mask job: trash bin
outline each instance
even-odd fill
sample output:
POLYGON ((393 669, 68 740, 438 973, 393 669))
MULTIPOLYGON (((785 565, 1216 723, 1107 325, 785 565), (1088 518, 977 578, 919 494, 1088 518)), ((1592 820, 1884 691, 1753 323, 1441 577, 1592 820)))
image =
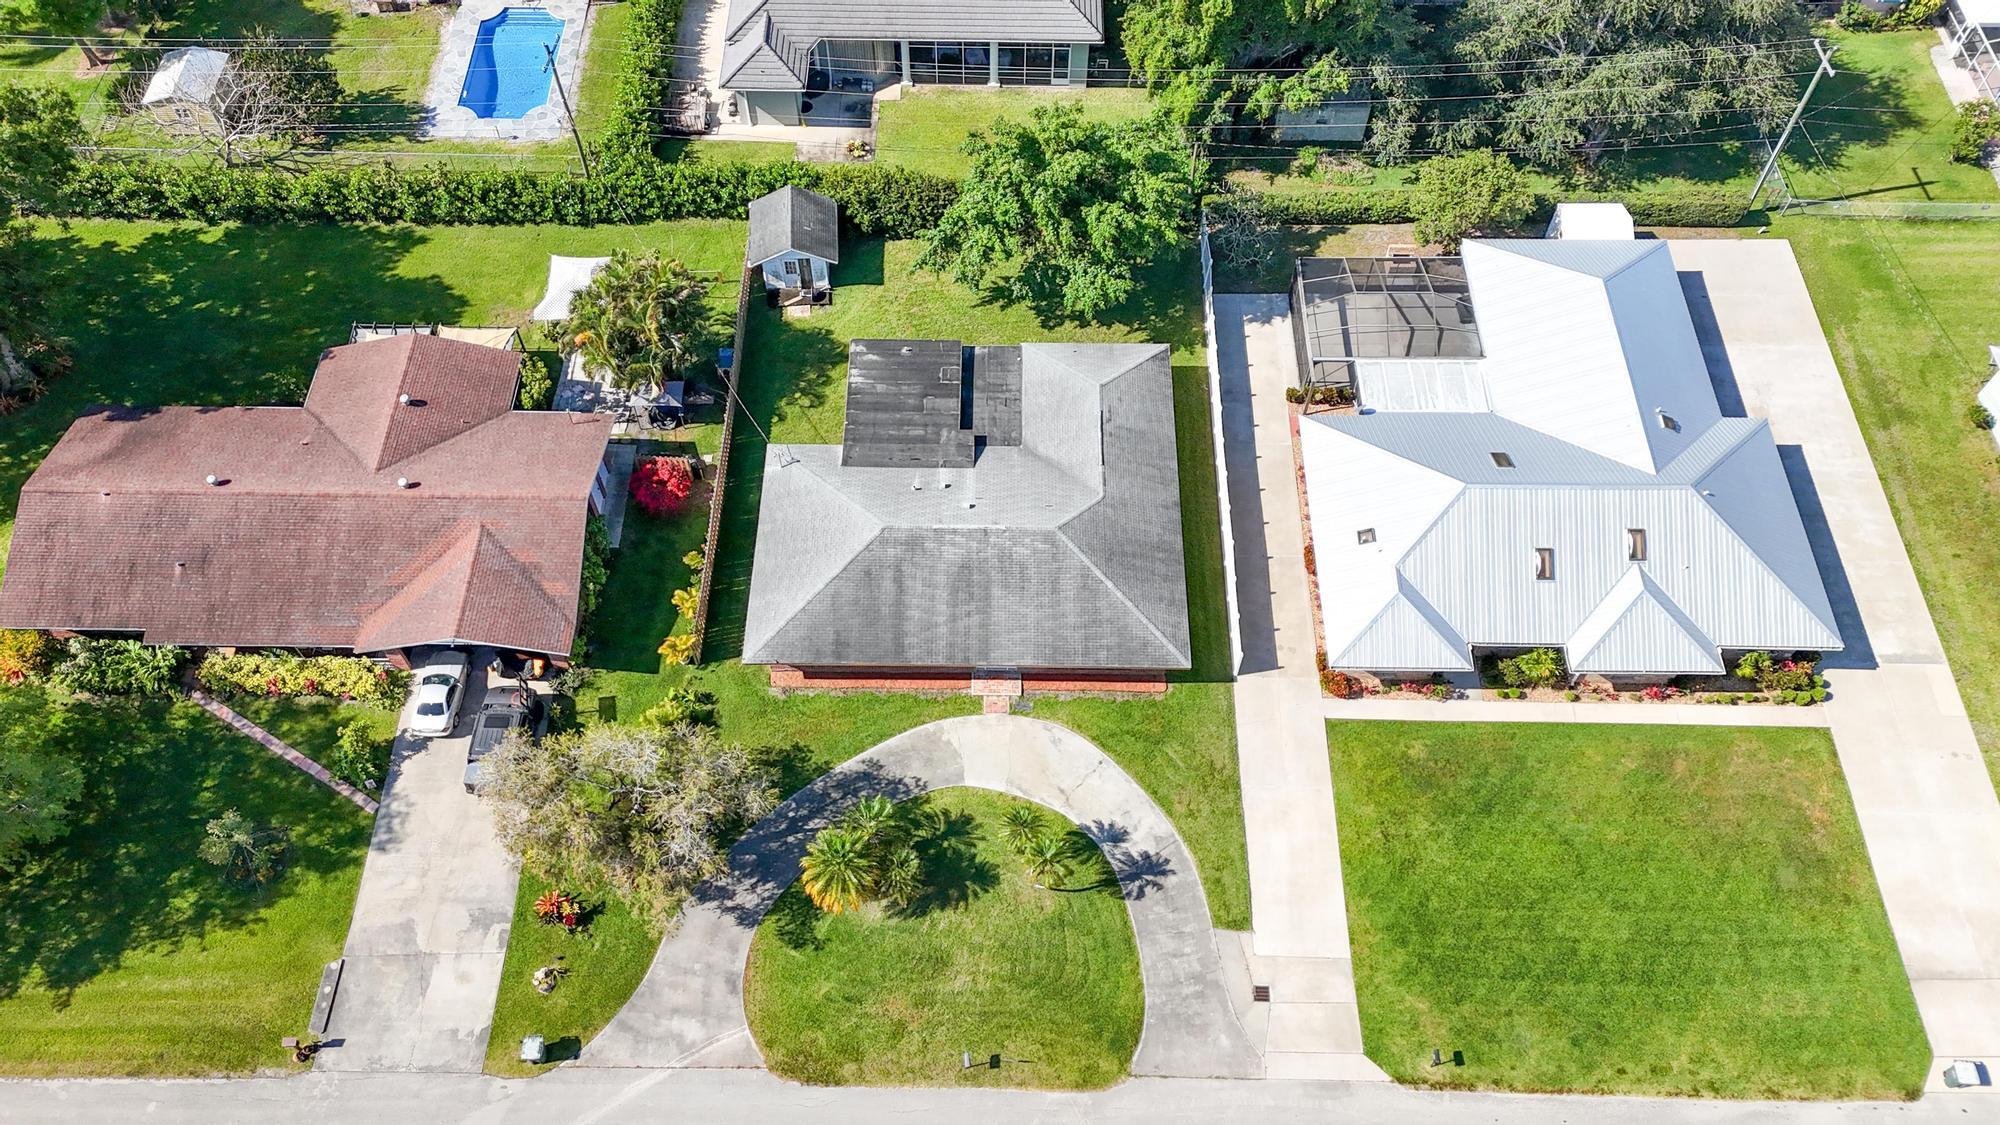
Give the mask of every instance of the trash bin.
POLYGON ((530 1034, 523 1037, 519 1054, 520 1060, 527 1063, 540 1064, 545 1060, 545 1050, 544 1037, 539 1034, 530 1034))

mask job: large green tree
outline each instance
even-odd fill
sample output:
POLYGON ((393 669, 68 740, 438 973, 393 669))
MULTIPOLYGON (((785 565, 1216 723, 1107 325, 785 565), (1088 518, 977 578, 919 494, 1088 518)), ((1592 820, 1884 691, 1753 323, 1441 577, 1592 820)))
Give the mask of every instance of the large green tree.
POLYGON ((1137 271, 1161 253, 1189 242, 1201 174, 1177 129, 1161 118, 1122 122, 1086 121, 1079 105, 1064 103, 1036 107, 1026 122, 999 120, 989 131, 975 132, 964 146, 972 164, 962 192, 929 234, 919 264, 970 285, 996 283, 1007 296, 1050 306, 1077 317, 1092 317, 1117 304, 1134 290, 1137 271))
POLYGON ((1729 139, 1747 123, 1767 131, 1782 122, 1797 98, 1799 75, 1817 63, 1802 5, 1792 0, 1470 0, 1458 14, 1456 55, 1473 89, 1493 97, 1440 103, 1454 107, 1437 116, 1444 142, 1451 147, 1490 145, 1550 165, 1635 145, 1729 139))
POLYGON ((37 395, 47 382, 68 367, 65 344, 43 323, 48 277, 35 260, 28 227, 16 220, 21 211, 47 209, 67 184, 76 167, 75 149, 84 135, 74 100, 65 91, 16 84, 0 87, 0 412, 37 395))
POLYGON ((588 367, 605 372, 614 387, 653 388, 673 379, 696 359, 708 325, 707 282, 693 274, 682 262, 651 252, 639 256, 619 250, 572 300, 570 315, 554 327, 559 349, 566 356, 581 354, 588 367))
POLYGON ((1179 124, 1216 125, 1239 119, 1264 122, 1278 107, 1303 108, 1350 88, 1352 68, 1402 53, 1418 26, 1404 7, 1389 0, 1130 0, 1120 28, 1127 59, 1179 124))
POLYGON ((67 701, 33 686, 0 688, 0 868, 5 868, 28 847, 56 838, 66 830, 70 810, 83 791, 84 779, 75 757, 77 732, 67 701))

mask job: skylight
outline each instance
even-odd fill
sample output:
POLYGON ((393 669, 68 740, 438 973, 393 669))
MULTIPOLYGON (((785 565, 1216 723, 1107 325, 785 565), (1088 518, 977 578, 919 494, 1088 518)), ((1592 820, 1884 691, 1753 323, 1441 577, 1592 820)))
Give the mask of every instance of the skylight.
POLYGON ((1500 468, 1515 468, 1515 463, 1509 453, 1498 451, 1494 451, 1489 454, 1495 465, 1500 468))

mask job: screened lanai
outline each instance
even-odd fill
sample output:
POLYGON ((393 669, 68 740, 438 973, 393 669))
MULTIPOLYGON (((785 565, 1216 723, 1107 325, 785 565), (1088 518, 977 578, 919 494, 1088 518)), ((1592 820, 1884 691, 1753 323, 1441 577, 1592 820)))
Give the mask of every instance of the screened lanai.
POLYGON ((1400 257, 1392 258, 1301 258, 1297 263, 1293 296, 1293 326, 1305 387, 1353 387, 1358 361, 1393 360, 1477 359, 1483 355, 1462 260, 1456 257, 1400 257))

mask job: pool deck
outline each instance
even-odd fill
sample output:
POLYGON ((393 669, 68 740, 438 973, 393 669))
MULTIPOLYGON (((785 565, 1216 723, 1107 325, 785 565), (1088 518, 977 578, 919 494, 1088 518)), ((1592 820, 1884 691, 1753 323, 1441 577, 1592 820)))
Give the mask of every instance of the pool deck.
POLYGON ((580 80, 581 62, 588 34, 588 0, 467 0, 444 28, 442 45, 433 67, 426 97, 425 137, 435 139, 541 142, 563 139, 570 133, 561 100, 552 83, 547 101, 519 118, 483 118, 458 103, 480 24, 508 8, 541 10, 562 20, 564 25, 557 49, 557 73, 574 104, 580 80))

